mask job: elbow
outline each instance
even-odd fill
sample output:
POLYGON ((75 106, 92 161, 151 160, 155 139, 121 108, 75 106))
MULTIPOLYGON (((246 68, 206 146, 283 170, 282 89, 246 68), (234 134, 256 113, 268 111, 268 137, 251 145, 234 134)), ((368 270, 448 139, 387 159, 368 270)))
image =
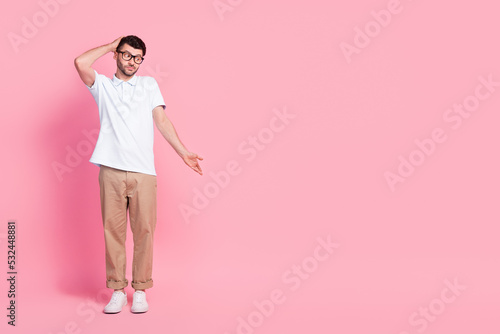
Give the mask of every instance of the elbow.
POLYGON ((162 107, 161 110, 157 107, 154 109, 153 110, 153 119, 157 127, 163 129, 166 127, 167 118, 164 112, 162 107))
POLYGON ((85 63, 84 62, 81 58, 82 57, 78 57, 74 59, 74 65, 76 68, 77 69, 81 69, 85 67, 85 63))
POLYGON ((164 133, 166 129, 165 122, 163 119, 155 119, 155 122, 156 126, 161 133, 164 133))
POLYGON ((80 68, 81 64, 81 59, 80 61, 79 57, 78 57, 74 59, 74 64, 75 68, 78 68, 76 69, 80 68))

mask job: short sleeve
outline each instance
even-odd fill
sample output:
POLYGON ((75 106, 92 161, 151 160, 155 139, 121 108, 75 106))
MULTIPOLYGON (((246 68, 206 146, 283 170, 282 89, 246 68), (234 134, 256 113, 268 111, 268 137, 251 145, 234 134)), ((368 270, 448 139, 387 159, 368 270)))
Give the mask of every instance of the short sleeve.
POLYGON ((86 86, 90 92, 97 104, 99 105, 101 86, 102 88, 102 80, 101 75, 97 73, 98 72, 94 70, 95 74, 95 80, 92 86, 86 86))
POLYGON ((87 86, 87 88, 91 91, 96 89, 96 88, 99 84, 100 79, 99 76, 98 72, 94 69, 95 75, 95 80, 92 86, 87 86))
POLYGON ((151 77, 152 83, 151 89, 152 87, 151 96, 151 110, 152 110, 158 106, 162 106, 164 110, 166 108, 165 103, 158 84, 156 80, 152 78, 151 77))

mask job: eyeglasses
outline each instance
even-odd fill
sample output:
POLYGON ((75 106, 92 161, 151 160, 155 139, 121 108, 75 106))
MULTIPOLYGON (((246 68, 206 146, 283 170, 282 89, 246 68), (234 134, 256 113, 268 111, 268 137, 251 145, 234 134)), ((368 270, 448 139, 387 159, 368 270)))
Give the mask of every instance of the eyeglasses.
POLYGON ((128 61, 133 58, 134 58, 134 62, 137 64, 141 64, 143 62, 144 58, 140 56, 134 56, 129 53, 130 52, 125 52, 117 51, 117 52, 122 54, 122 59, 126 61, 128 61))

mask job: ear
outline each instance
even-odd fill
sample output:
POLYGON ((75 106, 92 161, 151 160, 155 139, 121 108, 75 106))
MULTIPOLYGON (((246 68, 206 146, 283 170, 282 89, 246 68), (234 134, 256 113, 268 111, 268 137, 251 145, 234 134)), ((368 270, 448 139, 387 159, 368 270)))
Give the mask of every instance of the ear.
POLYGON ((113 59, 117 60, 118 53, 115 51, 114 52, 113 59))

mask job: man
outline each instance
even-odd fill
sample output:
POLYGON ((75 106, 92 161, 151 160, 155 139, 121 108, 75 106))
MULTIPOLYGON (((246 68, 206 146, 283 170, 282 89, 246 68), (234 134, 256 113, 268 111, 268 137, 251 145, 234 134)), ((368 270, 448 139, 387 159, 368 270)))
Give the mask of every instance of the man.
POLYGON ((188 166, 201 175, 202 171, 198 163, 203 158, 187 150, 180 140, 173 125, 164 113, 165 104, 158 85, 155 78, 135 75, 143 61, 146 53, 146 46, 140 38, 132 35, 118 38, 111 43, 90 50, 77 57, 74 62, 79 75, 93 96, 98 106, 101 126, 98 139, 90 161, 100 167, 99 178, 101 204, 106 254, 106 287, 114 289, 110 302, 104 308, 104 313, 119 313, 127 302, 127 296, 124 289, 127 285, 125 245, 128 210, 134 245, 131 286, 135 289, 131 311, 135 313, 143 313, 149 309, 146 299, 145 290, 153 286, 152 273, 153 237, 156 224, 156 175, 153 152, 154 123, 163 136, 188 166), (92 67, 94 61, 112 51, 118 68, 112 79, 96 72, 92 67))

